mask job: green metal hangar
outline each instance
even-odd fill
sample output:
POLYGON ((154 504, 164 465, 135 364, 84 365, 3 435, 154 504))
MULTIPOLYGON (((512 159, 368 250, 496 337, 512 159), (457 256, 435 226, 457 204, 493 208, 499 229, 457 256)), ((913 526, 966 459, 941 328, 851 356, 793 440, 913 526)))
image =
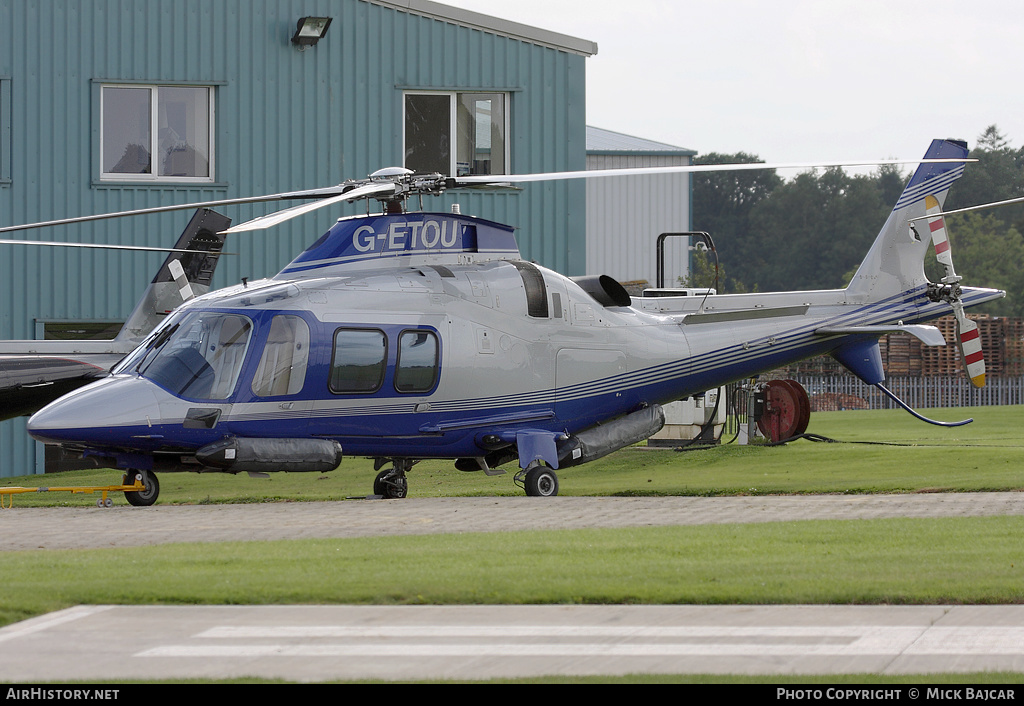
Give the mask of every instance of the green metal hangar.
MULTIPOLYGON (((0 226, 140 208, 223 199, 332 185, 391 165, 450 173, 528 173, 586 168, 585 59, 598 51, 593 42, 421 0, 0 0, 0 226)), ((0 339, 36 339, 64 332, 72 338, 124 321, 165 257, 161 254, 0 244, 0 339)), ((453 191, 424 205, 442 211, 457 201, 463 211, 516 226, 523 256, 567 274, 584 274, 586 242, 585 183, 576 180, 534 185, 509 193, 453 191)), ((324 209, 262 234, 238 236, 229 242, 213 282, 215 287, 272 275, 352 208, 348 211, 324 209)), ((157 246, 172 245, 192 213, 176 212, 12 233, 16 238, 157 246)), ((26 435, 23 418, 0 422, 0 477, 44 471, 43 450, 26 435)), ((266 206, 227 206, 221 211, 238 223, 274 209, 266 206)))

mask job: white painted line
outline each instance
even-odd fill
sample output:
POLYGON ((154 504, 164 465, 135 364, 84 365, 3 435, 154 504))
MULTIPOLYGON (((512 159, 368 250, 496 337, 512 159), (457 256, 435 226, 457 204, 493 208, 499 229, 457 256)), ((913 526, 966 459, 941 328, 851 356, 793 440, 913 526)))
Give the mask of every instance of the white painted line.
POLYGON ((866 626, 822 627, 733 627, 711 626, 535 626, 501 625, 484 626, 476 625, 457 626, 436 624, 432 625, 388 626, 220 626, 209 629, 196 635, 201 638, 274 638, 290 637, 305 638, 330 637, 361 638, 392 637, 612 637, 804 637, 840 637, 854 639, 874 630, 904 630, 910 640, 920 635, 925 628, 919 627, 894 628, 866 626))
POLYGON ((14 624, 0 629, 0 642, 19 638, 102 612, 109 610, 115 606, 76 606, 14 624))
POLYGON ((975 654, 1024 655, 1024 627, 964 627, 935 627, 928 629, 922 637, 906 653, 916 655, 931 655, 948 654, 952 652, 963 654, 975 654))
POLYGON ((841 626, 837 627, 592 626, 462 626, 440 625, 392 626, 334 626, 218 626, 197 634, 197 644, 162 645, 136 654, 143 657, 253 657, 257 656, 308 657, 443 657, 504 656, 513 657, 554 656, 629 657, 713 656, 875 656, 960 654, 965 655, 1024 655, 1024 628, 988 627, 841 626), (280 640, 343 640, 339 642, 289 644, 280 640), (228 639, 236 644, 213 644, 228 639), (260 639, 273 639, 273 643, 259 643, 260 639), (535 642, 542 637, 554 642, 535 642))
MULTIPOLYGON (((566 656, 593 657, 749 656, 754 657, 790 656, 824 656, 843 657, 866 656, 895 656, 907 653, 903 650, 886 650, 870 645, 799 644, 747 644, 653 643, 621 644, 477 643, 444 644, 440 643, 384 643, 376 644, 355 643, 351 644, 300 644, 172 645, 146 650, 135 655, 139 657, 186 657, 217 658, 265 656, 292 657, 471 657, 493 656, 514 657, 543 657, 566 656)), ((992 654, 987 647, 966 654, 992 654)), ((947 650, 948 653, 965 654, 961 651, 947 650)))

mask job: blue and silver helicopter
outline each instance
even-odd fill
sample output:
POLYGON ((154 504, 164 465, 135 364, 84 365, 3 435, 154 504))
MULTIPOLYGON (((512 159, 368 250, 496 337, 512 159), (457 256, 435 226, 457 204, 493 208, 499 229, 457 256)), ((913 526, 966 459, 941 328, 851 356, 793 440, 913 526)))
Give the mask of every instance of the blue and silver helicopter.
POLYGON ((596 459, 653 435, 664 425, 663 405, 812 356, 830 354, 861 378, 880 387, 884 379, 877 339, 902 330, 933 346, 945 343, 937 329, 922 322, 955 312, 971 378, 984 385, 984 366, 974 326, 963 309, 1004 296, 999 290, 961 286, 949 255, 941 209, 948 188, 964 171, 966 145, 937 139, 931 145, 850 284, 845 289, 726 295, 630 297, 617 281, 605 276, 570 278, 522 259, 509 226, 457 213, 408 212, 407 199, 473 185, 621 175, 623 170, 537 175, 448 178, 393 168, 328 189, 267 197, 318 199, 226 230, 228 234, 272 225, 317 208, 363 199, 381 203, 381 213, 342 219, 276 275, 196 296, 176 309, 107 376, 66 395, 33 414, 27 428, 33 437, 124 471, 126 485, 141 477, 145 490, 125 493, 132 505, 152 505, 160 490, 155 474, 166 472, 329 472, 347 455, 375 458, 374 494, 388 498, 406 497, 408 472, 419 459, 453 459, 458 469, 500 475, 504 464, 516 463, 514 478, 530 496, 554 496, 559 490, 557 471, 596 459), (923 259, 932 244, 946 270, 940 283, 927 280, 923 259))

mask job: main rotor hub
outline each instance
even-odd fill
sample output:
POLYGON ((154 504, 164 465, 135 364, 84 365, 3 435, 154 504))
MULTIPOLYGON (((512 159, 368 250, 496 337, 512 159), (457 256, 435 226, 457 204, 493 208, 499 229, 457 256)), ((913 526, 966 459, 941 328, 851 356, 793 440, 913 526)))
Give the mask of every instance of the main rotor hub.
POLYGON ((395 184, 394 192, 374 197, 383 204, 387 213, 402 213, 405 209, 405 204, 409 197, 413 196, 434 195, 441 195, 449 185, 449 180, 444 176, 438 173, 418 174, 404 167, 388 167, 376 171, 371 174, 367 183, 383 182, 389 181, 395 184))

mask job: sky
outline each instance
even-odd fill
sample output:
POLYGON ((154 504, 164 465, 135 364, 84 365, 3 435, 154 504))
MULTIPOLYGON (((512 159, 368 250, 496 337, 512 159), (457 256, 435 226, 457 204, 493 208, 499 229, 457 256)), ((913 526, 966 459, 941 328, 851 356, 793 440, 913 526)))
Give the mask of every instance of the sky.
POLYGON ((1015 149, 1024 145, 1024 4, 1016 0, 536 0, 440 0, 446 4, 597 42, 598 54, 587 59, 587 124, 695 150, 698 154, 748 152, 768 161, 808 163, 820 160, 914 159, 923 155, 932 138, 964 138, 972 148, 986 128, 994 123, 1015 149))

